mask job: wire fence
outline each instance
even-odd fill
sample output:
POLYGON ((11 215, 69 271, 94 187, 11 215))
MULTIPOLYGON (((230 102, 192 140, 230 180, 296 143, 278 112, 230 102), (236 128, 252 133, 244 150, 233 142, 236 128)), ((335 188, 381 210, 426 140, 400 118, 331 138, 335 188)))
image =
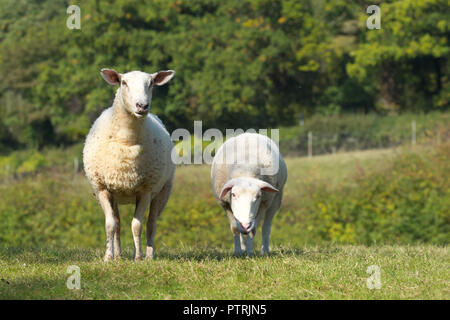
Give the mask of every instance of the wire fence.
POLYGON ((310 131, 305 134, 292 138, 279 141, 281 153, 286 155, 312 157, 316 155, 333 154, 339 152, 343 152, 374 149, 384 149, 407 145, 415 145, 420 143, 435 144, 439 144, 450 141, 450 128, 443 128, 418 132, 417 131, 416 121, 412 121, 410 131, 406 132, 399 136, 395 136, 390 132, 377 132, 376 137, 372 135, 359 135, 346 131, 331 133, 325 133, 310 131))
MULTIPOLYGON (((346 131, 331 133, 324 133, 309 131, 305 134, 296 135, 287 139, 280 137, 279 146, 283 156, 300 156, 312 158, 317 155, 332 154, 340 152, 344 152, 374 149, 383 149, 394 148, 400 146, 422 144, 432 144, 439 145, 450 141, 450 127, 442 127, 431 130, 426 130, 417 131, 416 121, 412 121, 409 132, 405 132, 401 135, 394 135, 389 132, 378 132, 376 137, 368 133, 356 135, 346 131)), ((17 180, 40 172, 46 174, 64 173, 71 172, 74 180, 83 169, 82 159, 80 155, 67 159, 67 163, 53 163, 52 158, 36 160, 35 158, 44 157, 41 153, 37 157, 32 154, 27 158, 23 159, 18 163, 13 156, 11 161, 0 158, 0 181, 5 182, 17 180), (41 166, 40 163, 46 163, 41 166)))

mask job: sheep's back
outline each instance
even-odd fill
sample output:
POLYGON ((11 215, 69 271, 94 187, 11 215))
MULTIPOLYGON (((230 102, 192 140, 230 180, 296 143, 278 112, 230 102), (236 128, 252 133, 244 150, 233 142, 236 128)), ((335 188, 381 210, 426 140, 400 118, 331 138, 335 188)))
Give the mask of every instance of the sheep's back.
POLYGON ((227 140, 219 149, 214 158, 211 169, 212 187, 214 195, 217 199, 224 184, 230 179, 240 177, 250 177, 259 179, 267 182, 282 190, 287 178, 287 173, 286 166, 277 146, 271 139, 266 136, 254 133, 245 133, 227 140), (236 163, 238 162, 228 163, 222 160, 227 159, 227 151, 230 158, 237 160, 237 153, 244 159, 243 163, 236 163), (233 142, 236 146, 243 144, 244 148, 231 148, 233 142), (278 161, 278 170, 275 172, 269 172, 269 168, 276 168, 277 164, 278 161), (256 155, 258 153, 258 157, 251 161, 251 157, 256 155), (265 168, 266 174, 261 173, 265 168), (251 141, 256 143, 247 143, 251 141))

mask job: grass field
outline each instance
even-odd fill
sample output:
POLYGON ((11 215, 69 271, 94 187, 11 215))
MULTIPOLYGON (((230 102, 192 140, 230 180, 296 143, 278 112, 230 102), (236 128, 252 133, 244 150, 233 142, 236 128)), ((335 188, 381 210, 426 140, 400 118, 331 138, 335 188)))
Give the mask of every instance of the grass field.
MULTIPOLYGON (((309 158, 287 158, 289 177, 281 211, 275 216, 271 240, 272 254, 268 257, 232 258, 232 238, 227 219, 211 195, 208 166, 182 166, 177 168, 173 193, 168 205, 159 220, 156 239, 157 255, 154 261, 133 262, 131 229, 132 206, 121 207, 124 258, 107 264, 102 262, 105 240, 103 215, 83 174, 76 175, 65 169, 45 171, 16 180, 4 180, 0 186, 0 299, 450 299, 450 278, 449 231, 449 146, 411 150, 397 149, 354 152, 309 158), (66 288, 67 268, 72 265, 79 265, 81 273, 81 290, 70 290, 66 288), (367 267, 377 265, 381 272, 381 288, 372 290, 366 287, 367 267)), ((258 229, 254 250, 260 249, 260 233, 258 229)))
POLYGON ((0 285, 0 299, 446 299, 450 298, 449 283, 449 271, 450 257, 448 248, 436 246, 329 246, 316 247, 277 247, 270 257, 232 258, 228 249, 202 249, 196 248, 162 249, 154 261, 133 262, 130 250, 122 260, 111 263, 102 263, 103 250, 87 249, 44 249, 40 250, 2 249, 0 255, 1 280, 0 285), (81 290, 69 290, 65 284, 70 275, 66 270, 71 265, 80 266, 81 290), (366 271, 371 264, 380 267, 380 289, 369 289, 365 283, 370 276, 366 271))

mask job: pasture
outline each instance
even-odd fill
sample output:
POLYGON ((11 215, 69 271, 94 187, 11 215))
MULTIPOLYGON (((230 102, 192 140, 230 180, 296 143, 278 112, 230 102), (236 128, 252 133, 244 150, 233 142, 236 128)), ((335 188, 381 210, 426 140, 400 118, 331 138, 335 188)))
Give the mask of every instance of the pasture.
MULTIPOLYGON (((132 262, 133 247, 130 228, 133 206, 121 206, 123 259, 107 264, 103 263, 104 245, 104 216, 83 174, 75 174, 60 166, 14 180, 4 180, 1 185, 0 218, 0 299, 55 299, 449 299, 449 269, 450 257, 448 249, 449 221, 449 145, 362 151, 306 158, 286 158, 289 175, 282 207, 275 217, 271 236, 272 254, 268 257, 240 258, 232 257, 232 238, 227 219, 212 197, 209 178, 209 165, 181 166, 177 168, 172 196, 158 223, 156 239, 156 260, 149 262, 132 262), (69 290, 66 286, 69 265, 79 265, 81 273, 81 290, 69 290), (366 271, 371 264, 380 267, 381 289, 367 289, 366 280, 370 275, 366 271)), ((261 241, 258 229, 254 250, 259 250, 261 241)))
POLYGON ((449 267, 450 260, 448 248, 428 245, 406 246, 354 246, 342 245, 291 247, 277 245, 270 257, 234 258, 230 255, 230 249, 187 247, 181 245, 176 249, 162 248, 155 261, 134 263, 131 259, 132 251, 128 252, 122 260, 111 263, 102 263, 104 249, 54 249, 50 248, 29 250, 21 249, 1 249, 0 254, 0 267, 1 272, 0 299, 286 299, 449 299, 449 267), (70 265, 79 265, 81 274, 81 290, 67 290, 66 282, 70 274, 65 272, 70 265), (381 289, 369 289, 365 284, 370 275, 366 271, 369 265, 379 265, 381 289))
MULTIPOLYGON (((368 4, 363 1, 319 0, 155 0, 133 1, 1 0, 0 5, 0 225, 0 299, 449 299, 450 185, 450 62, 448 0, 391 0, 368 4), (288 169, 281 207, 273 219, 269 256, 260 256, 261 223, 256 231, 253 257, 233 257, 233 239, 228 219, 213 197, 209 165, 179 165, 175 172, 172 193, 155 229, 155 260, 134 262, 132 228, 145 244, 147 214, 141 222, 147 201, 153 200, 152 222, 167 197, 172 177, 169 139, 158 121, 144 118, 149 111, 160 119, 181 156, 194 158, 234 134, 252 129, 268 135, 278 144, 288 169), (122 259, 104 264, 102 256, 112 257, 113 238, 118 220, 114 199, 137 201, 136 219, 134 205, 120 206, 122 259), (74 290, 65 285, 80 270, 81 288, 74 290), (88 182, 87 175, 94 186, 107 219, 88 182)), ((231 207, 240 227, 252 229, 243 209, 247 204, 269 203, 257 196, 264 183, 235 181, 231 207)), ((218 178, 217 189, 228 184, 218 178)))

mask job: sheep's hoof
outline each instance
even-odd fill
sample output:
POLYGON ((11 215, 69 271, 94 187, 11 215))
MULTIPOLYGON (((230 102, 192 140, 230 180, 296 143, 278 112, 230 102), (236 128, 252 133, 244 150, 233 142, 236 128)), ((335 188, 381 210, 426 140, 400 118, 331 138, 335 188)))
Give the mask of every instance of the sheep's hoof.
POLYGON ((142 256, 135 256, 134 260, 137 261, 142 261, 143 260, 142 256))
POLYGON ((104 258, 104 262, 112 261, 113 260, 113 256, 108 254, 106 254, 104 258))
POLYGON ((147 246, 146 255, 146 260, 153 260, 154 256, 154 251, 153 247, 149 246, 147 246))

